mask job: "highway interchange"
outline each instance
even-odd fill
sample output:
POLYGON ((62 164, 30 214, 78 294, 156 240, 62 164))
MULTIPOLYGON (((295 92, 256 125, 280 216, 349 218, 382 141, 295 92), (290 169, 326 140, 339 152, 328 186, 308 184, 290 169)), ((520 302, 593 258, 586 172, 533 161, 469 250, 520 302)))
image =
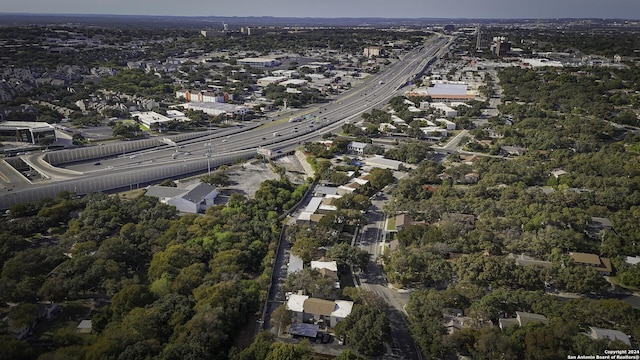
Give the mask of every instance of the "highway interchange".
MULTIPOLYGON (((258 148, 270 149, 273 155, 293 150, 303 142, 318 138, 324 133, 335 132, 346 122, 357 120, 362 113, 383 106, 393 97, 401 94, 406 83, 425 70, 432 59, 447 51, 451 38, 436 34, 427 43, 412 50, 384 71, 368 78, 360 85, 329 102, 316 105, 292 114, 286 118, 260 125, 249 123, 240 127, 231 127, 204 132, 187 140, 163 142, 159 138, 153 147, 134 141, 107 145, 105 155, 79 155, 78 161, 53 166, 45 161, 47 153, 24 154, 19 158, 41 175, 43 180, 32 181, 23 176, 4 161, 0 161, 0 208, 7 209, 16 203, 34 201, 47 197, 53 197, 59 191, 66 190, 82 194, 93 191, 108 191, 120 188, 140 186, 166 178, 177 178, 183 175, 205 172, 209 169, 238 159, 254 157, 258 148), (288 117, 301 116, 305 119, 298 122, 288 122, 288 117)), ((72 152, 75 150, 59 150, 63 152, 72 152)))

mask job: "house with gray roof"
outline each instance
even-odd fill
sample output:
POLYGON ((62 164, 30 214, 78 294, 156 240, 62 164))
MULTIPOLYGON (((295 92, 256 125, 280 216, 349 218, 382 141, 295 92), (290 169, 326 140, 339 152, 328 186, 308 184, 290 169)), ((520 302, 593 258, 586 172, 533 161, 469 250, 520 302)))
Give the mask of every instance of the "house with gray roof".
POLYGON ((157 186, 149 186, 146 191, 145 195, 158 198, 163 203, 175 206, 178 211, 186 213, 204 213, 209 207, 213 206, 218 193, 217 189, 212 185, 205 183, 195 183, 182 188, 177 187, 157 186))
POLYGON ((620 331, 611 329, 606 329, 593 327, 589 327, 590 331, 588 334, 588 336, 595 340, 607 339, 610 341, 618 340, 629 346, 632 346, 628 335, 620 331))
POLYGON ((541 322, 547 324, 548 320, 544 315, 532 313, 525 312, 521 312, 517 311, 516 314, 516 318, 503 318, 499 319, 499 326, 502 331, 509 327, 517 325, 519 326, 523 326, 530 322, 541 322))
POLYGON ((371 145, 367 143, 357 142, 353 141, 355 142, 350 142, 347 147, 348 152, 360 155, 364 155, 364 153, 370 146, 371 145))

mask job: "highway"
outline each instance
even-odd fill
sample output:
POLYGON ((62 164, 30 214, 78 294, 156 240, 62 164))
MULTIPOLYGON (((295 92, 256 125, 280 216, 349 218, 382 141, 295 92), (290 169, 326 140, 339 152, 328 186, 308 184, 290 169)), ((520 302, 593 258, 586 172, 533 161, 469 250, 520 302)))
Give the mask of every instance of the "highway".
MULTIPOLYGON (((257 148, 270 149, 273 155, 292 150, 304 142, 319 138, 324 133, 337 132, 345 122, 357 121, 362 113, 384 106, 391 98, 402 94, 404 86, 418 74, 422 72, 433 58, 442 54, 451 42, 451 38, 436 34, 424 44, 410 51, 387 69, 366 79, 363 83, 329 102, 315 105, 290 115, 306 117, 303 121, 291 123, 284 119, 259 125, 249 124, 242 127, 232 127, 205 132, 194 138, 175 142, 175 146, 157 140, 154 146, 142 145, 142 141, 124 141, 118 144, 105 144, 106 155, 80 156, 75 162, 53 165, 46 163, 47 155, 54 157, 53 153, 22 154, 19 158, 43 176, 36 181, 18 177, 4 163, 0 168, 0 209, 6 209, 17 203, 34 201, 53 196, 63 190, 75 192, 81 195, 90 192, 139 187, 167 178, 178 178, 184 175, 206 172, 208 168, 212 168, 238 160, 254 157, 257 148)), ((61 152, 72 152, 75 150, 61 150, 61 152)))

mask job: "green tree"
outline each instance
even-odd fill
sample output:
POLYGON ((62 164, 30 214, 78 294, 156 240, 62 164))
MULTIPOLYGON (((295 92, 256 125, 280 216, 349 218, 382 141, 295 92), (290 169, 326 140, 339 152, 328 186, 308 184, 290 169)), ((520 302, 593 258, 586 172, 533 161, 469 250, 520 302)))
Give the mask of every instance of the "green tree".
POLYGON ((392 184, 395 180, 392 170, 387 169, 373 168, 370 172, 369 178, 371 185, 374 189, 379 190, 383 188, 387 185, 392 184))
POLYGON ((217 186, 225 187, 230 185, 231 183, 228 175, 222 172, 217 171, 210 174, 205 175, 201 177, 201 181, 212 185, 217 186))
POLYGON ((274 343, 275 337, 270 331, 261 331, 254 339, 250 346, 244 349, 235 355, 231 354, 230 358, 233 360, 265 360, 270 353, 272 344, 274 343))
POLYGON ((385 351, 384 343, 390 333, 389 321, 385 314, 378 311, 371 307, 363 305, 354 305, 354 309, 350 315, 342 321, 338 323, 334 329, 337 336, 344 336, 347 345, 363 355, 370 356, 379 355, 385 351))
POLYGON ((358 247, 353 247, 346 243, 340 243, 331 247, 327 252, 327 256, 331 259, 342 265, 350 265, 361 269, 365 269, 370 259, 370 254, 365 250, 358 247))
POLYGON ((271 347, 271 350, 267 356, 265 360, 293 360, 306 359, 310 355, 310 351, 307 344, 303 343, 296 345, 279 342, 274 342, 271 347))
POLYGON ((117 293, 113 297, 111 301, 111 311, 116 318, 121 318, 134 308, 139 307, 143 307, 153 302, 154 299, 147 286, 138 284, 131 284, 124 287, 117 293))
POLYGON ((12 326, 18 329, 30 328, 35 322, 37 318, 38 313, 38 309, 37 305, 28 303, 22 303, 16 307, 10 312, 9 317, 9 321, 12 326))
POLYGON ((288 310, 286 304, 282 304, 273 311, 271 315, 271 322, 278 330, 278 334, 280 334, 291 324, 292 318, 292 311, 288 310))

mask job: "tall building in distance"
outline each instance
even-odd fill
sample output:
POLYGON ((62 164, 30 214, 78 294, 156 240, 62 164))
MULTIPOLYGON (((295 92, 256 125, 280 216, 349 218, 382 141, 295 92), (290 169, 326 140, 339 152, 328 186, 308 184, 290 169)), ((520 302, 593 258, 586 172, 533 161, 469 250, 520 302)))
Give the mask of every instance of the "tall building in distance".
POLYGON ((478 26, 476 31, 477 35, 476 44, 476 50, 482 50, 489 49, 490 47, 490 38, 488 33, 487 32, 483 32, 480 26, 478 26))
POLYGON ((369 46, 364 48, 363 55, 366 57, 375 57, 382 56, 384 51, 381 47, 375 46, 369 46))
POLYGON ((502 57, 502 56, 506 56, 511 50, 511 44, 506 37, 496 37, 493 39, 494 45, 494 51, 496 55, 502 57))

